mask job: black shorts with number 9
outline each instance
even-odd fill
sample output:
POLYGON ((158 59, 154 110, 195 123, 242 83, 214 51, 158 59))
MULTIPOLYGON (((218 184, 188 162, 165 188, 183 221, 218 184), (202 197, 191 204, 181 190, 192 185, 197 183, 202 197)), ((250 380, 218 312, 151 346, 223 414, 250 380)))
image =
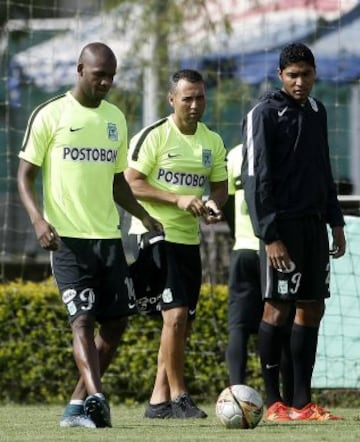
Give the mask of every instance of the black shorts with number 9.
POLYGON ((288 271, 279 271, 270 266, 267 258, 264 243, 260 243, 260 255, 263 295, 264 299, 274 299, 288 301, 315 301, 330 297, 329 286, 330 278, 329 245, 326 223, 317 215, 297 219, 279 220, 277 224, 279 236, 286 247, 292 262, 288 271))
POLYGON ((124 317, 137 313, 132 280, 129 275, 128 267, 125 258, 121 239, 83 239, 62 237, 59 249, 51 254, 51 262, 53 274, 67 310, 69 321, 74 321, 80 314, 92 314, 100 323, 110 318, 124 317))

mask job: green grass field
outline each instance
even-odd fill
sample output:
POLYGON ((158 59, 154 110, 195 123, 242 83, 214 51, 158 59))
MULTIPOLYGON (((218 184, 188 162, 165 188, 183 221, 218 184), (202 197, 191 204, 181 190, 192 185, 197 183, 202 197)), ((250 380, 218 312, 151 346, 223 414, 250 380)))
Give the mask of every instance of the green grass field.
POLYGON ((122 441, 156 441, 192 441, 214 441, 221 442, 238 441, 275 442, 304 441, 315 442, 340 441, 344 442, 360 440, 360 409, 332 409, 334 413, 341 414, 347 420, 317 423, 311 422, 272 424, 261 423, 258 427, 252 430, 229 430, 222 427, 215 415, 214 405, 203 406, 210 416, 203 420, 151 420, 142 418, 144 406, 112 406, 112 412, 113 428, 91 430, 82 428, 64 429, 59 427, 59 419, 64 408, 59 406, 31 406, 9 405, 0 406, 0 441, 24 441, 33 442, 42 441, 46 442, 63 441, 105 442, 122 441))

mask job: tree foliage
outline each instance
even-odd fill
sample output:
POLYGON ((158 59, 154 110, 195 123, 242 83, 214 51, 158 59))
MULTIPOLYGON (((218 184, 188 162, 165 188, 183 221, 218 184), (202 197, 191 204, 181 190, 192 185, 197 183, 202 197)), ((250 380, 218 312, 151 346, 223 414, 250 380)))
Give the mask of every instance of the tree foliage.
MULTIPOLYGON (((195 24, 195 31, 205 30, 205 37, 202 42, 202 47, 206 50, 208 40, 206 36, 221 30, 227 32, 231 32, 231 27, 227 16, 221 12, 221 0, 149 0, 145 2, 140 0, 134 0, 130 3, 123 0, 105 0, 105 6, 109 9, 128 5, 132 8, 138 7, 140 11, 137 23, 137 37, 133 44, 133 53, 138 54, 141 48, 152 40, 154 50, 152 51, 151 56, 140 62, 144 64, 149 63, 153 68, 158 87, 157 100, 158 115, 163 115, 165 111, 166 101, 164 97, 169 71, 177 68, 171 64, 176 58, 173 52, 189 45, 193 36, 190 30, 190 24, 195 24), (216 17, 209 12, 210 4, 218 10, 216 17)), ((183 54, 185 58, 187 54, 183 54)))

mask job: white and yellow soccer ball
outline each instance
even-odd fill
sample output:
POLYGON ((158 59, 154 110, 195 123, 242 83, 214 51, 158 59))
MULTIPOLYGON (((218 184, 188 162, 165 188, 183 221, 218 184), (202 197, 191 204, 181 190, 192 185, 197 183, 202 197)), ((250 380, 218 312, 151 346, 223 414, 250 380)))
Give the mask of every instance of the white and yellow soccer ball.
POLYGON ((219 396, 216 403, 216 414, 222 424, 227 428, 252 429, 256 427, 262 418, 263 414, 263 400, 259 393, 253 388, 246 385, 232 385, 224 389, 219 396))

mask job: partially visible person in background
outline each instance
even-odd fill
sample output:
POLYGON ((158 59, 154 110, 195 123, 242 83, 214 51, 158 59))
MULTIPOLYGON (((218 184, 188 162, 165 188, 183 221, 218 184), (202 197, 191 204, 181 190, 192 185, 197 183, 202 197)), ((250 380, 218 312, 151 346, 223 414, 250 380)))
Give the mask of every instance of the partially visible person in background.
POLYGON ((127 317, 136 312, 133 288, 126 263, 121 240, 119 215, 115 202, 138 218, 149 231, 161 231, 162 227, 135 199, 123 174, 127 164, 127 125, 123 113, 104 99, 112 84, 117 64, 116 58, 110 47, 98 42, 87 44, 81 51, 77 67, 77 82, 72 90, 54 98, 36 108, 29 119, 21 151, 18 172, 18 187, 21 199, 28 214, 41 247, 51 252, 52 270, 66 308, 73 336, 73 353, 80 377, 71 398, 60 421, 60 427, 111 427, 110 407, 104 395, 101 378, 112 360, 127 322, 127 317), (44 211, 39 206, 35 182, 41 169, 42 175, 44 211), (100 324, 98 335, 94 337, 96 321, 100 324))
MULTIPOLYGON (((258 334, 258 330, 263 312, 263 303, 261 285, 259 249, 259 240, 254 234, 244 194, 241 176, 242 154, 242 143, 231 149, 227 154, 228 188, 229 197, 223 209, 224 216, 229 225, 231 233, 235 240, 231 254, 228 284, 229 288, 228 315, 229 339, 226 354, 230 385, 246 384, 246 374, 248 358, 248 343, 250 335, 258 334)), ((284 402, 291 406, 293 387, 292 364, 290 353, 290 337, 292 320, 288 327, 284 329, 282 362, 281 363, 282 387, 284 402)))
MULTIPOLYGON (((199 221, 201 216, 207 223, 218 223, 222 218, 221 208, 227 199, 227 178, 225 158, 226 152, 221 137, 201 122, 206 102, 205 84, 200 72, 184 68, 171 76, 168 97, 169 103, 173 110, 172 114, 143 129, 131 140, 128 160, 129 166, 126 172, 126 177, 135 195, 148 212, 163 224, 165 235, 166 280, 160 303, 163 323, 158 359, 157 373, 151 398, 145 412, 146 418, 206 418, 207 414, 196 405, 187 390, 184 377, 185 347, 195 315, 200 290, 202 273, 200 255, 199 221), (207 185, 209 189, 209 199, 205 202, 203 198, 207 185)), ((146 229, 135 221, 131 228, 130 233, 147 236, 146 229)))
POLYGON ((338 200, 330 163, 326 109, 320 101, 310 96, 316 77, 316 68, 314 56, 310 49, 302 43, 291 43, 282 49, 279 59, 278 75, 281 82, 281 89, 270 90, 250 111, 244 121, 243 132, 244 145, 242 175, 246 200, 256 236, 261 239, 260 252, 262 275, 264 282, 264 312, 259 330, 259 346, 261 362, 267 397, 266 420, 278 422, 296 420, 322 421, 340 419, 327 409, 312 402, 311 382, 316 355, 319 327, 325 308, 325 299, 330 296, 329 284, 330 272, 329 254, 336 259, 344 255, 346 248, 344 232, 344 219, 338 200), (281 396, 279 388, 279 372, 281 353, 281 335, 294 305, 296 310, 291 337, 291 347, 294 375, 294 394, 292 407, 288 407, 281 396), (331 227, 332 243, 329 248, 327 225, 331 227))

